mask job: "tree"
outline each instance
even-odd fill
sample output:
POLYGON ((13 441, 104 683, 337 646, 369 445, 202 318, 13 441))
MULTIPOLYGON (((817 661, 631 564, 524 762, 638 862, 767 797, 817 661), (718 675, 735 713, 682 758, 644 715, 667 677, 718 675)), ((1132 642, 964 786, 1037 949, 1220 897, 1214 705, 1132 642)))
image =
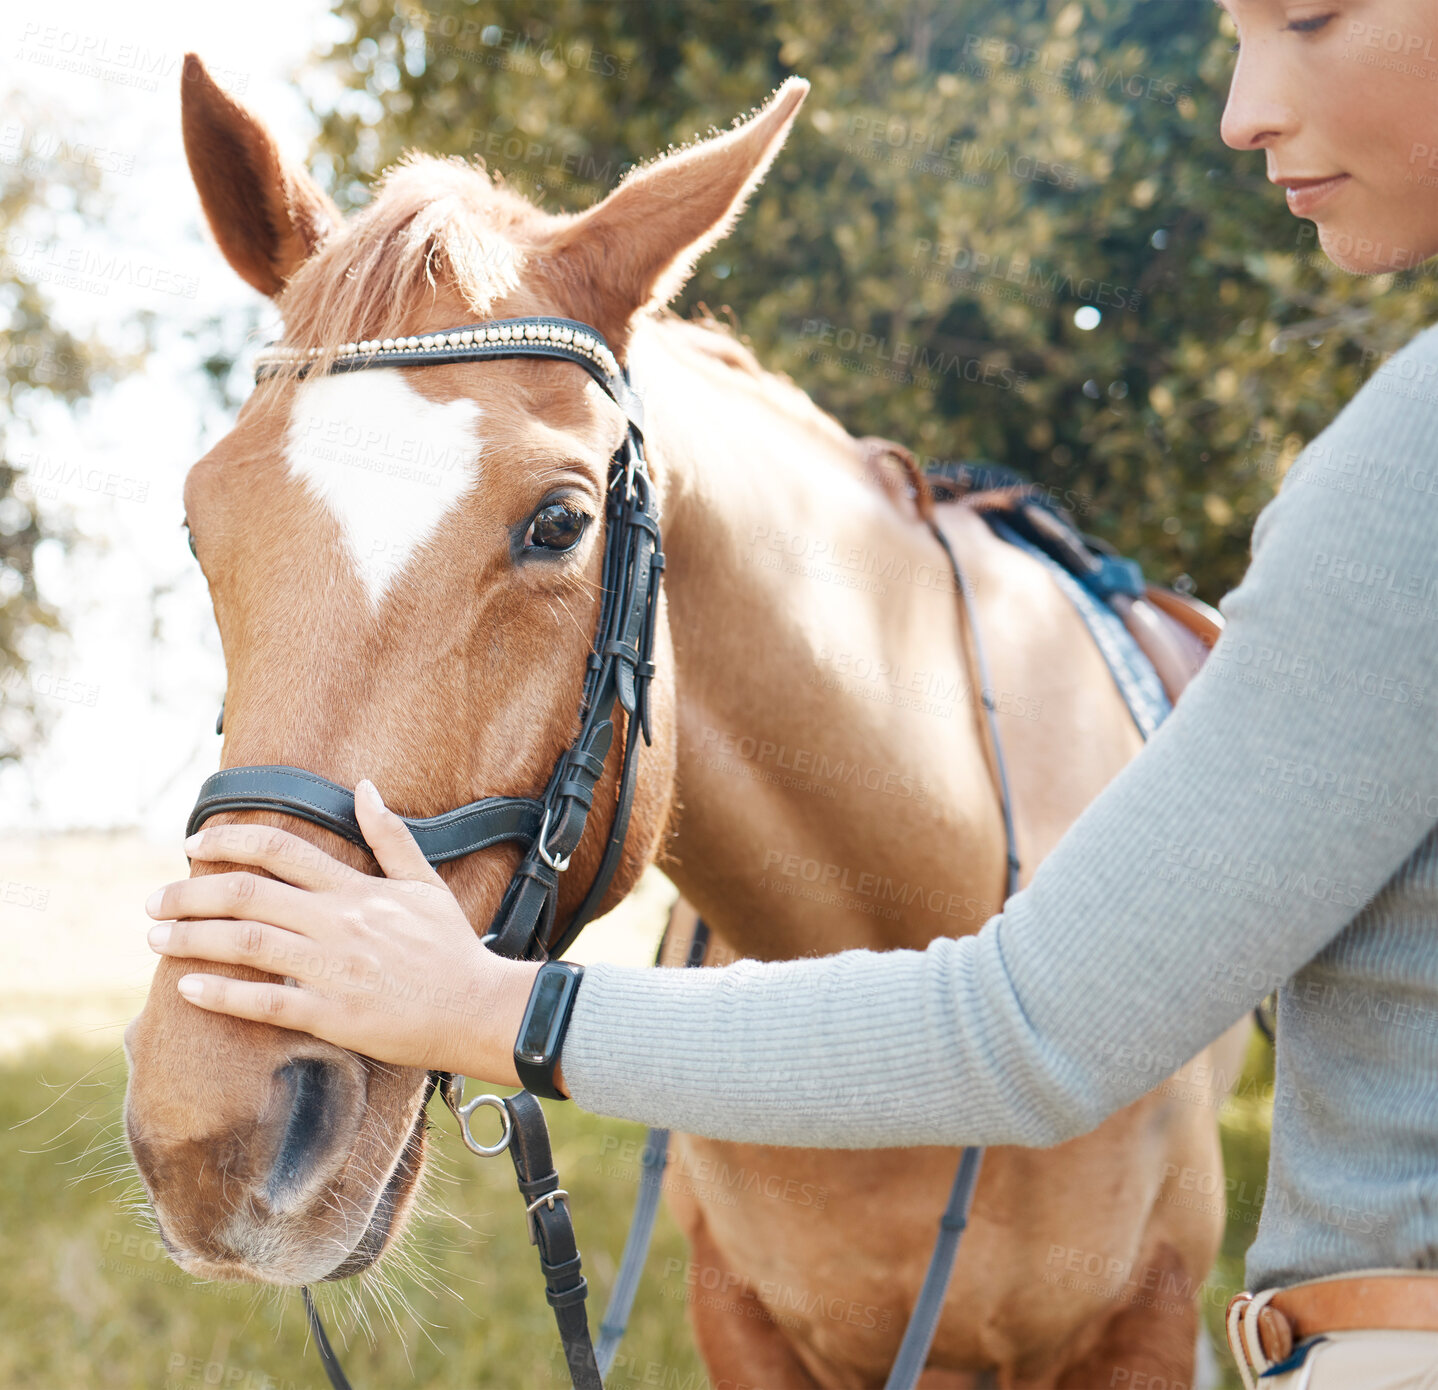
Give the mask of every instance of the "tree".
POLYGON ((407 148, 480 159, 546 208, 579 209, 601 196, 629 166, 752 107, 792 71, 814 84, 791 139, 732 236, 705 259, 676 307, 731 304, 762 362, 788 373, 855 432, 897 437, 926 459, 987 458, 1024 470, 1162 581, 1189 574, 1206 597, 1217 598, 1242 576, 1252 521, 1291 461, 1376 365, 1432 317, 1434 281, 1421 271, 1358 282, 1329 267, 1308 224, 1293 221, 1255 158, 1225 150, 1216 135, 1233 58, 1214 7, 1161 0, 827 0, 767 0, 742 6, 686 0, 554 0, 540 13, 518 0, 334 1, 347 32, 322 57, 343 95, 315 102, 323 126, 314 168, 344 206, 362 204, 369 180, 407 148))
POLYGON ((78 402, 108 369, 109 357, 97 344, 78 337, 57 322, 42 286, 55 222, 69 214, 94 215, 103 170, 92 145, 66 143, 17 101, 10 101, 0 131, 0 237, 5 275, 0 284, 0 437, 0 763, 16 760, 44 728, 42 713, 25 681, 39 638, 60 628, 58 614, 37 589, 34 568, 36 548, 45 540, 67 544, 64 528, 47 523, 14 442, 46 401, 78 402))

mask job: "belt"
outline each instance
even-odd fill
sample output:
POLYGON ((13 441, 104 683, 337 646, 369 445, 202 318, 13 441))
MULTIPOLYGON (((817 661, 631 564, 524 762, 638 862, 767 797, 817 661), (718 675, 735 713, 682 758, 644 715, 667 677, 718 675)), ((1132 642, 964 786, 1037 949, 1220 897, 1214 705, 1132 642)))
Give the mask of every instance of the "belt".
POLYGON ((1364 1330, 1438 1331, 1438 1272, 1372 1270, 1339 1277, 1318 1279, 1254 1294, 1238 1293, 1228 1304, 1226 1319, 1229 1343, 1247 1386, 1252 1384, 1249 1369, 1260 1374, 1289 1358, 1296 1344, 1321 1333, 1364 1330))

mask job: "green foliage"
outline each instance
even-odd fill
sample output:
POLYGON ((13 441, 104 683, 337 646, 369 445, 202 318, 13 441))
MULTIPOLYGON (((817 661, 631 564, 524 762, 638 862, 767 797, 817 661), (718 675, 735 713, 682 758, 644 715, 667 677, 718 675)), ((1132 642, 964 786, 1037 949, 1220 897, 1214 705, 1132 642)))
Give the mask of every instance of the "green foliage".
POLYGON ((6 109, 17 114, 6 122, 0 160, 0 245, 5 251, 0 285, 0 539, 0 762, 16 759, 38 733, 43 721, 23 680, 38 635, 59 628, 58 615, 37 590, 34 572, 35 549, 45 538, 65 543, 63 531, 44 525, 32 480, 26 478, 23 457, 16 454, 15 436, 47 401, 77 402, 87 394, 106 357, 94 344, 81 340, 57 323, 42 287, 46 266, 43 251, 64 216, 93 214, 98 182, 94 169, 52 153, 64 144, 51 136, 36 143, 37 122, 14 101, 6 109))
POLYGON ((363 201, 367 181, 407 148, 480 159, 550 210, 580 209, 604 194, 626 168, 751 108, 791 72, 814 84, 791 139, 730 240, 707 257, 676 307, 729 304, 765 364, 788 373, 855 432, 889 434, 928 459, 984 457, 1022 469, 1066 498, 1084 525, 1139 557, 1161 581, 1188 572, 1211 600, 1242 576, 1252 521, 1303 442, 1319 432, 1378 362, 1433 316, 1434 283, 1423 273, 1358 282, 1333 269, 1266 179, 1261 156, 1227 151, 1217 134, 1232 59, 1214 7, 1170 0, 827 0, 767 0, 738 7, 729 0, 553 0, 541 8, 520 0, 334 0, 342 36, 323 58, 342 95, 320 103, 323 128, 316 168, 348 206, 363 201), (1091 332, 1073 322, 1085 306, 1103 315, 1091 332))

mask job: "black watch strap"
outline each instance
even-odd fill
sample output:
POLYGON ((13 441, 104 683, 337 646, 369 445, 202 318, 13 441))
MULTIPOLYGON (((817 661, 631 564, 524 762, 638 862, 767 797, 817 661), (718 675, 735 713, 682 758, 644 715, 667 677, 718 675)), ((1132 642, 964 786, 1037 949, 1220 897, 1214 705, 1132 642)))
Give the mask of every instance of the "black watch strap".
POLYGON ((555 1085, 554 1077, 566 1029, 583 972, 582 966, 567 961, 549 961, 542 966, 535 978, 514 1047, 513 1057, 520 1084, 530 1093, 548 1098, 566 1099, 555 1085))

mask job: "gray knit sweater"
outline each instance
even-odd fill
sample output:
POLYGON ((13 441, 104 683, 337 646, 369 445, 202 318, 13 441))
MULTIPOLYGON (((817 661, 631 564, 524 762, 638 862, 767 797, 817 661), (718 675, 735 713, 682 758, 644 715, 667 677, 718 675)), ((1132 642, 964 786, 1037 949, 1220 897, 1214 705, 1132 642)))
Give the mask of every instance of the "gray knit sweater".
POLYGON ((1272 1155, 1264 1211, 1247 1267, 1253 1289, 1358 1267, 1438 1267, 1438 540, 1438 330, 1428 330, 1387 363, 1296 463, 1256 524, 1248 575, 1221 605, 1228 627, 1208 663, 1147 747, 1090 806, 1021 891, 973 937, 935 940, 925 951, 847 951, 830 957, 685 971, 591 965, 579 992, 562 1058, 566 1083, 583 1109, 720 1138, 811 1147, 1050 1145, 1083 1133, 1154 1086, 1280 985, 1272 1155))

